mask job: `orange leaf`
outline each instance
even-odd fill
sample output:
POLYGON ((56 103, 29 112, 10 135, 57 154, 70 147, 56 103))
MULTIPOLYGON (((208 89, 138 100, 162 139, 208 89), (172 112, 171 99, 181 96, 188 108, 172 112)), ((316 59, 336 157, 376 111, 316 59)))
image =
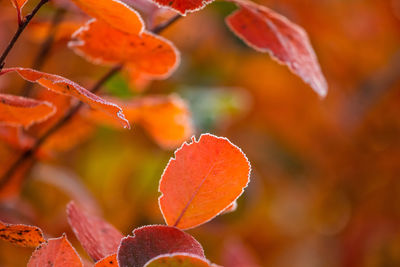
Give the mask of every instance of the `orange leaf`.
POLYGON ((225 210, 234 201, 242 194, 243 190, 247 185, 249 181, 250 165, 244 153, 227 139, 209 134, 202 134, 198 142, 192 137, 192 144, 184 143, 175 153, 175 158, 172 158, 165 169, 160 182, 159 190, 161 193, 159 200, 159 205, 165 220, 168 225, 173 225, 182 229, 192 228, 208 221, 225 210))
POLYGON ((152 259, 143 266, 146 267, 189 267, 187 266, 194 267, 209 267, 211 266, 209 262, 207 260, 196 255, 185 253, 178 253, 176 254, 167 254, 161 255, 152 259))
POLYGON ((328 88, 327 83, 321 71, 317 58, 304 29, 290 21, 286 18, 265 7, 246 0, 229 0, 238 4, 241 8, 226 18, 226 22, 230 29, 249 46, 260 52, 267 52, 277 61, 288 66, 291 71, 300 77, 314 89, 320 96, 324 97, 327 93, 328 88))
MULTIPOLYGON (((63 21, 58 24, 55 30, 53 38, 54 42, 58 42, 62 41, 65 42, 70 40, 73 33, 79 29, 83 24, 82 22, 69 20, 71 21, 63 21)), ((47 37, 51 30, 52 26, 52 22, 38 22, 32 23, 31 21, 30 25, 30 29, 29 33, 32 40, 38 42, 43 42, 47 37)))
POLYGON ((23 126, 27 128, 35 123, 41 122, 45 120, 51 116, 56 112, 56 108, 50 103, 46 101, 41 101, 18 96, 4 94, 0 94, 0 124, 3 124, 15 126, 23 126))
POLYGON ((111 255, 106 257, 97 262, 96 263, 94 267, 118 267, 117 254, 113 254, 111 255))
POLYGON ((189 12, 194 12, 199 10, 203 8, 208 4, 214 1, 215 0, 193 0, 189 1, 185 0, 151 0, 154 2, 158 5, 161 6, 170 8, 178 12, 182 15, 186 15, 189 12))
POLYGON ((16 72, 23 78, 28 81, 37 83, 48 89, 53 91, 57 93, 66 95, 73 96, 88 104, 93 108, 96 108, 108 114, 118 121, 125 128, 129 128, 129 122, 125 118, 122 109, 118 106, 103 99, 87 90, 81 86, 63 77, 57 75, 40 72, 32 69, 26 68, 9 68, 3 70, 0 74, 11 72, 16 72))
POLYGON ((61 238, 50 239, 45 243, 39 246, 33 253, 28 263, 27 267, 81 267, 83 266, 80 258, 76 252, 67 239, 64 234, 61 238))
POLYGON ((69 47, 73 49, 78 54, 89 60, 96 64, 100 64, 113 65, 123 63, 127 63, 127 68, 134 72, 148 76, 157 79, 163 79, 169 77, 175 70, 179 64, 180 58, 179 52, 171 42, 161 37, 148 32, 144 32, 140 35, 136 34, 127 34, 111 27, 102 21, 96 20, 91 20, 73 35, 74 40, 69 43, 69 47))
POLYGON ((19 246, 26 247, 36 247, 46 240, 43 239, 43 234, 40 228, 33 226, 18 224, 7 224, 0 221, 0 239, 4 240, 19 246))
POLYGON ((100 20, 105 22, 114 28, 126 33, 131 34, 141 34, 144 29, 144 24, 142 19, 138 13, 123 2, 116 0, 72 0, 76 5, 89 15, 100 20))
POLYGON ((191 119, 191 115, 186 103, 185 103, 183 99, 176 95, 171 95, 167 97, 160 96, 146 97, 132 101, 131 103, 125 106, 126 113, 128 119, 141 125, 154 139, 162 147, 169 149, 178 147, 183 142, 187 140, 192 135, 194 131, 191 119))
POLYGON ((64 152, 69 150, 84 142, 91 137, 95 129, 95 125, 89 121, 78 114, 77 114, 61 127, 45 141, 40 151, 41 153, 50 154, 60 152, 64 152))
POLYGON ((0 126, 0 140, 2 140, 13 147, 19 149, 27 149, 31 148, 34 143, 35 139, 30 136, 24 133, 20 127, 6 126, 0 126))
MULTIPOLYGON (((127 118, 130 122, 140 124, 160 146, 168 149, 177 147, 189 138, 194 131, 191 119, 191 115, 186 103, 183 99, 176 95, 172 95, 168 96, 151 96, 125 101, 116 101, 123 108, 127 118)), ((107 123, 107 118, 99 112, 91 111, 86 115, 91 119, 100 123, 107 123)))

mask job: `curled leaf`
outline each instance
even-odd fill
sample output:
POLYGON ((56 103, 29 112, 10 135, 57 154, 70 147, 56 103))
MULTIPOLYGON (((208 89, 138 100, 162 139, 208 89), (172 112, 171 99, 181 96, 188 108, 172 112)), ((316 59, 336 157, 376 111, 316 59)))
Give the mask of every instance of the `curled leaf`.
POLYGON ((89 215, 78 207, 74 202, 70 202, 67 206, 68 221, 75 234, 85 250, 91 256, 94 261, 97 261, 107 256, 116 252, 123 236, 120 232, 111 225, 100 218, 89 215))
POLYGON ((15 126, 22 126, 27 128, 33 124, 41 122, 47 119, 51 116, 56 112, 56 108, 50 103, 46 101, 41 101, 33 99, 17 96, 4 94, 0 94, 0 124, 10 125, 15 126))
POLYGON ((318 61, 307 34, 304 29, 290 21, 288 19, 266 7, 246 0, 229 0, 239 5, 240 8, 226 18, 226 22, 229 28, 240 38, 251 47, 260 52, 267 52, 277 61, 288 66, 291 71, 297 75, 307 83, 322 97, 326 96, 328 88, 327 83, 321 70, 318 61))
POLYGON ((170 8, 178 12, 182 15, 185 15, 190 12, 194 12, 199 10, 203 8, 208 4, 214 1, 215 0, 193 0, 189 1, 185 0, 151 0, 154 2, 158 5, 161 6, 170 8))
POLYGON ((161 178, 159 188, 161 195, 159 199, 159 205, 167 225, 173 225, 182 229, 186 229, 194 227, 204 223, 210 220, 222 212, 242 194, 243 190, 247 185, 249 181, 250 169, 250 165, 244 153, 227 139, 209 134, 202 134, 198 142, 193 138, 191 144, 185 143, 181 147, 175 151, 175 157, 170 160, 161 178))
POLYGON ((138 12, 137 12, 124 3, 118 0, 72 0, 75 4, 91 17, 96 18, 108 24, 114 28, 126 33, 131 34, 141 34, 144 28, 144 23, 138 12))
POLYGON ((129 123, 125 118, 123 112, 121 108, 115 104, 109 102, 92 93, 78 84, 60 76, 37 71, 32 69, 26 68, 9 68, 3 70, 0 74, 12 72, 16 72, 23 78, 28 81, 32 82, 37 83, 46 88, 57 93, 76 97, 83 102, 89 104, 92 108, 96 108, 108 114, 118 121, 122 125, 126 128, 130 128, 129 123))
POLYGON ((189 253, 204 258, 204 253, 200 244, 190 235, 174 227, 159 225, 152 226, 146 226, 133 230, 133 236, 128 236, 122 239, 117 256, 119 265, 125 267, 142 267, 150 260, 162 254, 179 253, 189 253))
POLYGON ((28 263, 27 267, 81 267, 83 266, 80 258, 76 252, 67 239, 64 234, 61 238, 50 239, 45 243, 39 246, 33 253, 28 263))
POLYGON ((197 256, 198 255, 193 255, 185 253, 175 253, 173 254, 167 254, 158 256, 146 263, 144 267, 209 267, 211 266, 209 262, 205 259, 197 256))
POLYGON ((18 224, 7 224, 0 221, 0 239, 4 240, 19 246, 26 247, 36 247, 45 241, 43 237, 43 234, 40 228, 33 226, 18 224))
POLYGON ((170 76, 175 70, 179 64, 180 58, 179 52, 171 42, 160 36, 155 35, 149 32, 143 32, 141 35, 137 34, 127 34, 116 29, 99 20, 91 20, 83 27, 78 30, 73 36, 73 41, 69 42, 69 47, 73 49, 76 53, 97 64, 101 64, 112 65, 124 63, 130 71, 142 75, 155 79, 164 79, 170 76))

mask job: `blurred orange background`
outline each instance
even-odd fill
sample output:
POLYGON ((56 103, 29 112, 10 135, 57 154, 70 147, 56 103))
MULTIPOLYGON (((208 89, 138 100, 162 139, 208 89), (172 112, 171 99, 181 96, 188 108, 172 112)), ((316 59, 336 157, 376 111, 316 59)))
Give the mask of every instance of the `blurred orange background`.
MULTIPOLYGON (((282 14, 303 27, 308 33, 329 86, 328 96, 323 100, 284 66, 276 63, 268 55, 254 51, 233 35, 224 23, 224 18, 235 8, 234 4, 219 1, 212 3, 203 10, 186 16, 161 34, 174 43, 181 53, 182 61, 176 73, 168 80, 152 82, 146 92, 133 92, 124 74, 118 75, 106 84, 102 93, 119 97, 176 93, 189 103, 197 135, 206 132, 227 137, 244 151, 252 165, 251 183, 239 200, 236 212, 216 217, 213 221, 189 231, 204 247, 206 256, 213 262, 228 266, 235 255, 243 255, 252 266, 297 267, 351 267, 400 266, 400 2, 396 0, 270 0, 258 2, 282 14)), ((19 195, 0 202, 0 221, 38 225, 48 237, 56 237, 65 232, 82 257, 87 257, 66 222, 65 205, 71 198, 81 202, 87 210, 102 215, 125 234, 142 225, 164 223, 158 207, 158 183, 163 170, 173 153, 158 146, 140 126, 133 125, 133 130, 117 130, 105 126, 95 128, 90 136, 66 136, 66 143, 77 143, 35 164, 24 183, 19 195)), ((108 69, 90 64, 67 48, 65 39, 56 41, 42 70, 67 77, 82 84, 92 84, 108 69)), ((50 21, 57 5, 51 3, 43 9, 28 27, 7 60, 7 66, 30 67, 43 40, 35 23, 50 21)), ((6 45, 14 33, 16 25, 15 11, 9 1, 0 1, 0 51, 6 45)), ((25 266, 32 251, 0 241, 0 266, 25 266)), ((24 82, 14 75, 0 78, 0 92, 19 94, 24 82)), ((17 153, 0 141, 0 166, 6 166, 9 153, 17 153)), ((84 15, 69 9, 64 18, 85 21, 84 15)), ((31 0, 25 8, 29 10, 35 3, 31 0)))

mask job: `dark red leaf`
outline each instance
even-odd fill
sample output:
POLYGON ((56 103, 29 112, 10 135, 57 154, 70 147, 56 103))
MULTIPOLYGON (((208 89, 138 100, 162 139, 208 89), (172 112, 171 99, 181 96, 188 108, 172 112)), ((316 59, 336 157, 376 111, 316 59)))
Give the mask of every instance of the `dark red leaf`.
POLYGON ((142 267, 150 260, 160 255, 165 254, 178 253, 180 252, 193 254, 204 258, 204 253, 200 244, 190 235, 174 227, 159 225, 155 225, 151 226, 146 226, 133 230, 133 236, 128 236, 123 239, 119 248, 117 257, 119 265, 122 267, 142 267))

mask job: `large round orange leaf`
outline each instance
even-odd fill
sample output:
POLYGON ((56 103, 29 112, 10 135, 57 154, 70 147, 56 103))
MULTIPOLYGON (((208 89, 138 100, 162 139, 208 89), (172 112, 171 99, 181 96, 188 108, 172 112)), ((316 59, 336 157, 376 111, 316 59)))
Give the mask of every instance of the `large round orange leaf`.
POLYGON ((46 101, 41 101, 18 96, 4 94, 0 94, 0 124, 4 124, 8 125, 28 127, 35 123, 41 122, 45 120, 51 116, 56 112, 56 108, 50 103, 46 101))
POLYGON ((86 13, 92 17, 96 18, 105 22, 114 28, 126 33, 131 34, 141 34, 144 28, 144 23, 138 12, 131 8, 123 2, 116 0, 71 0, 86 13))
POLYGON ((18 224, 8 224, 0 221, 0 239, 7 241, 16 245, 27 247, 36 247, 45 241, 43 237, 43 234, 40 228, 34 226, 18 224))
POLYGON ((159 190, 162 194, 159 199, 160 208, 167 224, 183 229, 191 228, 207 222, 222 212, 236 200, 242 193, 249 181, 250 165, 244 153, 227 139, 209 134, 202 134, 198 142, 193 138, 191 144, 185 143, 175 153, 175 157, 170 160, 161 178, 160 183, 159 190))
POLYGON ((185 253, 178 253, 176 254, 169 254, 161 255, 157 257, 154 258, 145 264, 144 267, 209 267, 211 266, 209 262, 207 260, 196 255, 185 253))
POLYGON ((33 253, 28 263, 27 267, 82 267, 83 265, 80 258, 75 250, 67 239, 64 234, 61 238, 50 239, 45 243, 39 246, 33 253))
POLYGON ((236 11, 226 18, 226 22, 230 29, 249 46, 260 52, 268 52, 274 59, 283 64, 287 65, 292 72, 297 75, 312 87, 319 95, 323 97, 327 94, 328 86, 324 76, 321 70, 316 56, 307 34, 304 29, 288 20, 288 19, 266 7, 246 0, 229 0, 239 5, 240 9, 236 11))
POLYGON ((23 78, 28 81, 32 82, 37 83, 46 88, 57 93, 75 97, 84 102, 88 104, 92 107, 100 110, 108 114, 118 121, 120 124, 126 128, 130 128, 129 123, 125 118, 122 109, 117 105, 107 101, 89 91, 78 84, 60 76, 37 71, 32 69, 26 68, 9 68, 3 70, 0 74, 12 72, 16 72, 23 78))
POLYGON ((163 79, 169 77, 179 64, 180 58, 179 52, 171 42, 160 36, 155 35, 149 32, 144 32, 140 35, 136 34, 127 34, 116 29, 99 20, 91 20, 74 34, 73 39, 68 45, 77 53, 95 64, 100 64, 113 65, 121 63, 126 63, 128 69, 138 74, 149 76, 150 78, 163 79))

